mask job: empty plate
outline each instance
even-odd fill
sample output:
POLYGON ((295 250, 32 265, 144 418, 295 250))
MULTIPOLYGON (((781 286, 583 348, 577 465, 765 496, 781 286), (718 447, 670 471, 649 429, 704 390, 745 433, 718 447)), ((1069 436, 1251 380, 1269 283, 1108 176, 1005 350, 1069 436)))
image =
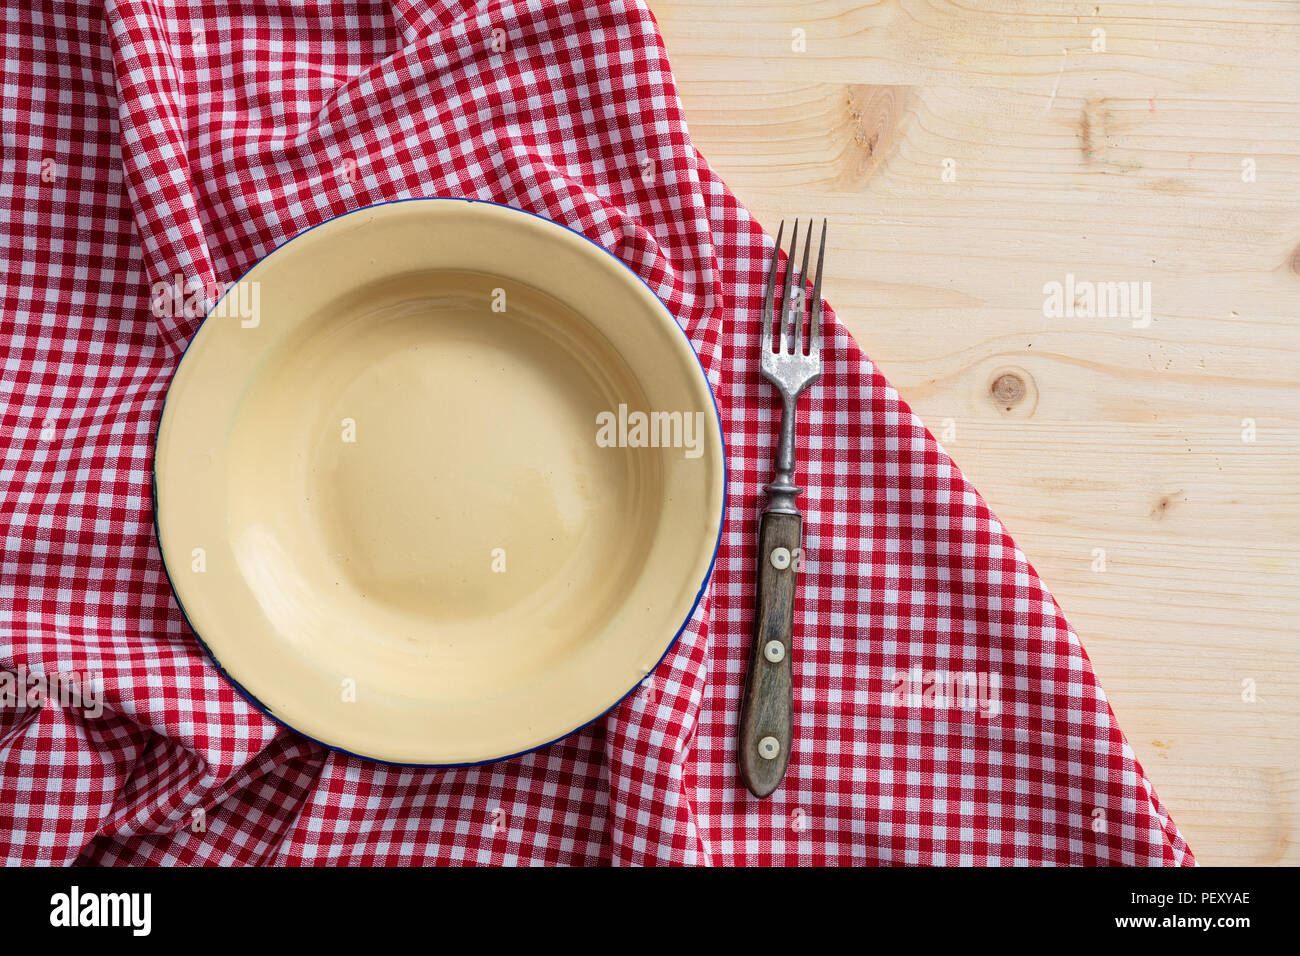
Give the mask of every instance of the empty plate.
POLYGON ((383 761, 428 765, 480 763, 544 746, 600 716, 647 677, 688 621, 708 578, 720 533, 725 479, 722 433, 709 385, 685 335, 657 297, 622 263, 575 231, 508 207, 464 199, 397 201, 359 210, 310 229, 272 252, 225 293, 192 340, 168 391, 155 448, 155 509, 161 553, 179 604, 214 661, 245 694, 277 720, 329 746, 383 761))

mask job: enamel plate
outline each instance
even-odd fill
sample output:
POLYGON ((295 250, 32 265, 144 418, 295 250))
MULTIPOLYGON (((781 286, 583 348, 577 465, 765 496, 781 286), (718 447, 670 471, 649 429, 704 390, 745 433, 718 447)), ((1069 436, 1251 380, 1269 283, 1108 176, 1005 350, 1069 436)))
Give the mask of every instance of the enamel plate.
POLYGON ((512 208, 453 198, 389 202, 335 218, 279 247, 226 292, 196 333, 170 385, 155 446, 155 508, 161 554, 180 606, 217 665, 253 702, 284 724, 331 747, 396 764, 447 765, 489 761, 546 745, 600 716, 647 677, 688 622, 711 571, 723 514, 725 467, 720 425, 709 385, 687 339, 662 302, 621 262, 576 232, 512 208))

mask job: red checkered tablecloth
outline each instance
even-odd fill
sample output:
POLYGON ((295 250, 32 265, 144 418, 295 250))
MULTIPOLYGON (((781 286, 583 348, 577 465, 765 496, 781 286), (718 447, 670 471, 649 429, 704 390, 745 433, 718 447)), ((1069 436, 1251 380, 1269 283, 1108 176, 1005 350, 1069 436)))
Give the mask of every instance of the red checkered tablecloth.
POLYGON ((762 272, 773 243, 691 145, 662 43, 650 14, 640 3, 522 2, 23 2, 9 1, 0 96, 2 266, 0 668, 17 675, 69 675, 103 691, 99 709, 49 695, 0 707, 0 856, 12 863, 492 863, 1191 864, 1192 856, 1122 736, 1076 635, 998 519, 831 314, 824 377, 799 406, 806 559, 796 611, 795 752, 782 788, 766 802, 750 798, 737 778, 733 740, 753 613, 755 524, 775 440, 778 405, 755 365, 762 272), (542 750, 488 766, 446 770, 395 768, 331 752, 269 721, 220 677, 184 623, 162 571, 151 519, 151 447, 169 378, 199 319, 151 310, 153 283, 175 281, 210 290, 237 277, 278 244, 329 217, 386 199, 433 195, 476 197, 528 209, 579 230, 620 257, 656 290, 687 331, 709 374, 724 418, 730 471, 727 519, 711 587, 682 639, 641 689, 594 725, 542 750), (932 673, 972 675, 992 683, 981 707, 925 691, 932 673))

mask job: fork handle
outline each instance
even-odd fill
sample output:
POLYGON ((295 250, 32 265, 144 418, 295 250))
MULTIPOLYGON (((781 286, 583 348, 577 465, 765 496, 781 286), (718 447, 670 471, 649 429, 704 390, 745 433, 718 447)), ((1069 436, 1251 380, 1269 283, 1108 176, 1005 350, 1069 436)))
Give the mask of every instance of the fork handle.
POLYGON ((793 742, 793 690, 792 667, 793 609, 802 520, 798 514, 769 512, 762 514, 759 531, 756 610, 752 648, 743 692, 738 749, 738 761, 742 778, 752 795, 765 798, 779 786, 789 761, 793 742))

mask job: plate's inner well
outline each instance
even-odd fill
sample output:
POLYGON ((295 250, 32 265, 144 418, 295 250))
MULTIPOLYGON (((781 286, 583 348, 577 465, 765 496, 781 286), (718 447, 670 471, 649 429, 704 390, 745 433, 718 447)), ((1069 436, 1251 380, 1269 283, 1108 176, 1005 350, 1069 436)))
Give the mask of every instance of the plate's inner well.
POLYGON ((596 442, 598 414, 619 407, 647 407, 627 364, 587 322, 553 298, 494 276, 431 271, 365 287, 330 307, 267 358, 240 404, 231 439, 230 532, 239 568, 268 618, 292 632, 312 632, 316 659, 365 683, 382 678, 389 693, 450 699, 500 693, 532 680, 598 631, 640 570, 656 519, 660 490, 659 453, 650 448, 602 448, 596 442))

